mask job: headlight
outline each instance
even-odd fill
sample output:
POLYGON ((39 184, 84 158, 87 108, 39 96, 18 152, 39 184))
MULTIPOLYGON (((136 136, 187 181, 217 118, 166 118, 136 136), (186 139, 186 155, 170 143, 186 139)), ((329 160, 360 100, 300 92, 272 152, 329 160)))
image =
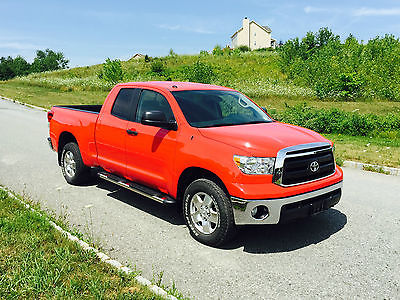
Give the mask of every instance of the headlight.
POLYGON ((247 174, 256 174, 258 175, 273 174, 274 169, 275 159, 274 157, 248 157, 244 156, 234 155, 233 159, 238 168, 244 173, 247 174))

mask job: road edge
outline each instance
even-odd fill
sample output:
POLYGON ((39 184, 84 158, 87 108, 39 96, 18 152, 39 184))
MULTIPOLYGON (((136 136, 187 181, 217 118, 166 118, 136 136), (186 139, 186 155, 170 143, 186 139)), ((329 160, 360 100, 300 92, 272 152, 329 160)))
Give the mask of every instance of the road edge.
POLYGON ((8 101, 25 106, 35 109, 36 109, 47 112, 48 110, 42 107, 37 106, 30 104, 18 101, 19 100, 16 100, 2 96, 0 96, 0 99, 8 101))
POLYGON ((366 171, 371 171, 371 170, 376 172, 394 176, 400 176, 400 168, 398 168, 383 166, 375 164, 361 163, 362 162, 348 161, 347 160, 343 162, 343 166, 346 167, 353 168, 366 171))
MULTIPOLYGON (((63 229, 51 220, 46 216, 45 216, 51 226, 59 232, 64 236, 71 241, 76 242, 80 247, 86 251, 90 251, 94 252, 99 259, 103 262, 117 269, 117 270, 127 274, 133 273, 133 270, 128 267, 123 265, 118 261, 111 258, 106 254, 93 247, 89 246, 90 245, 69 232, 63 229)), ((151 283, 151 281, 140 275, 133 278, 140 284, 149 288, 150 291, 159 296, 161 296, 168 300, 179 300, 174 296, 169 294, 162 288, 158 286, 151 283)), ((39 215, 43 216, 40 212, 36 211, 32 206, 17 197, 14 192, 4 186, 0 186, 0 190, 1 189, 6 192, 12 198, 18 201, 28 209, 39 214, 39 215)))

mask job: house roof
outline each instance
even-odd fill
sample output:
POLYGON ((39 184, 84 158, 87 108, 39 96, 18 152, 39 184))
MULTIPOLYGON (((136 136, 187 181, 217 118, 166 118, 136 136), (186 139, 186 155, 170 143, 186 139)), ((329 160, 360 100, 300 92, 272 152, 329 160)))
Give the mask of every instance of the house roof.
MULTIPOLYGON (((271 33, 272 31, 268 26, 264 26, 260 25, 256 22, 252 20, 252 21, 249 22, 249 26, 252 22, 253 23, 268 33, 271 33)), ((242 27, 236 31, 231 37, 231 38, 235 38, 233 37, 238 34, 242 29, 243 31, 243 27, 242 27)))

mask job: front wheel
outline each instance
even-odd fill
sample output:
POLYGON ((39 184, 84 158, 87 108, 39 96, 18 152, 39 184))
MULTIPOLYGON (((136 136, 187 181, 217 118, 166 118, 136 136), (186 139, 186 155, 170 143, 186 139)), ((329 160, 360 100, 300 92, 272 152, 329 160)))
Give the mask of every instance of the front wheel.
POLYGON ((225 243, 233 237, 235 232, 235 227, 232 207, 231 203, 223 189, 213 181, 206 179, 199 179, 192 182, 187 188, 184 195, 184 200, 183 207, 185 220, 192 236, 197 240, 202 243, 213 246, 217 246, 225 243))
POLYGON ((62 151, 61 158, 61 166, 63 175, 67 182, 74 185, 78 185, 83 183, 87 181, 90 177, 90 169, 84 165, 80 152, 78 145, 74 142, 70 142, 65 145, 62 151))

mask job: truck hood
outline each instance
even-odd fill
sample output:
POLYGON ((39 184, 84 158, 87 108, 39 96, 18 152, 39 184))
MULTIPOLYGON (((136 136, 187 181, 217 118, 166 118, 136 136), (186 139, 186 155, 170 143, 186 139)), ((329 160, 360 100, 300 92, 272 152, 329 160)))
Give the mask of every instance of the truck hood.
POLYGON ((289 146, 318 142, 331 142, 312 130, 288 124, 277 122, 273 122, 271 123, 266 123, 242 125, 204 128, 199 128, 200 133, 205 137, 215 141, 221 142, 239 149, 253 156, 271 157, 275 157, 278 151, 289 146))

